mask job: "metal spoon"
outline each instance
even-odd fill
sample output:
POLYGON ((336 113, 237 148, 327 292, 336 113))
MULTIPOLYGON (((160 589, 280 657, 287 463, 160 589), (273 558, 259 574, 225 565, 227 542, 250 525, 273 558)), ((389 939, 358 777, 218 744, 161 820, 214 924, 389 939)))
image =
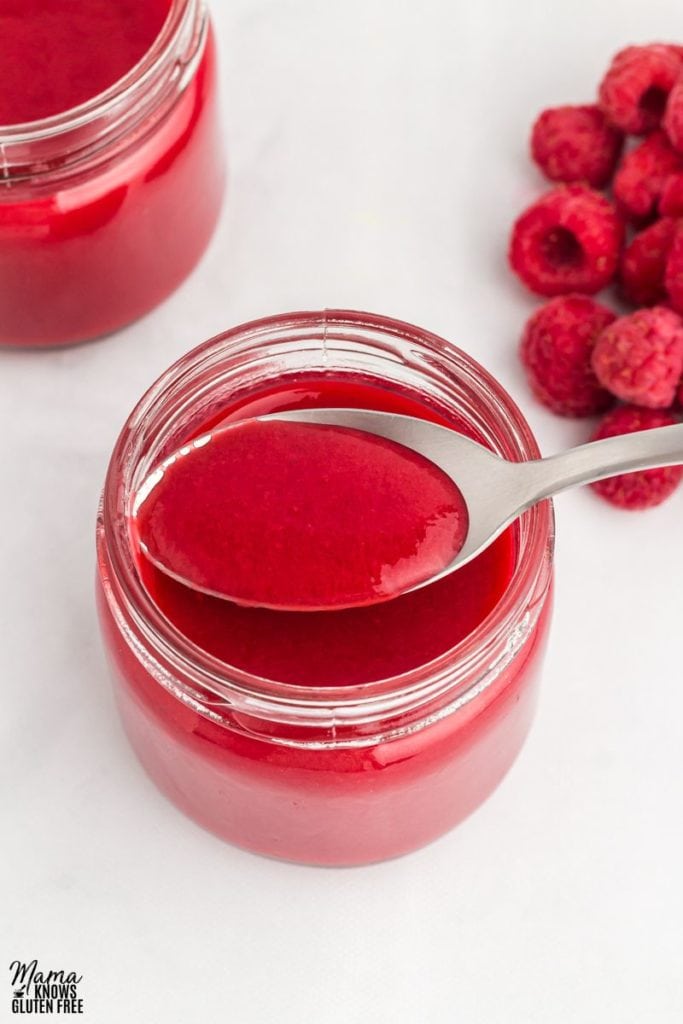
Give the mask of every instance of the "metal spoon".
POLYGON ((453 480, 465 500, 469 517, 468 532, 463 546, 457 555, 442 571, 410 589, 418 589, 456 571, 481 553, 515 520, 526 510, 542 500, 567 489, 624 473, 651 468, 683 464, 683 423, 595 441, 543 459, 515 463, 503 459, 478 443, 440 425, 405 415, 353 409, 312 409, 271 414, 260 419, 276 419, 357 429, 389 439, 414 450, 438 466, 453 480))

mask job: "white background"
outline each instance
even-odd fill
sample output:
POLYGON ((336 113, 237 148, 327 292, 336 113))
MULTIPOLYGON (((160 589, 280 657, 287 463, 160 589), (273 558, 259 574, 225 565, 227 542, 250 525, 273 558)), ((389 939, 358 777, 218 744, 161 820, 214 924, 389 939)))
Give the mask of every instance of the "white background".
POLYGON ((679 0, 419 0, 214 0, 231 171, 228 204, 206 260, 177 294, 144 321, 102 342, 53 353, 0 352, 1 489, 0 528, 3 891, 0 915, 0 1019, 9 1019, 8 963, 15 957, 82 973, 86 1020, 98 1024, 191 1024, 201 1021, 235 1024, 354 1024, 526 1024, 680 1022, 683 1018, 682 644, 683 492, 659 510, 637 515, 613 510, 586 491, 559 498, 556 613, 539 715, 524 754, 493 798, 459 829, 421 852, 384 865, 348 870, 309 869, 261 859, 223 844, 184 818, 155 791, 130 754, 115 715, 99 643, 92 598, 94 516, 108 456, 122 422, 142 391, 175 357, 223 328, 262 314, 329 305, 368 309, 413 321, 444 335, 483 361, 522 403, 546 453, 585 440, 589 425, 557 420, 532 403, 515 358, 521 324, 534 306, 505 268, 509 223, 543 184, 525 157, 529 124, 542 105, 589 100, 611 53, 626 42, 683 37, 679 0))

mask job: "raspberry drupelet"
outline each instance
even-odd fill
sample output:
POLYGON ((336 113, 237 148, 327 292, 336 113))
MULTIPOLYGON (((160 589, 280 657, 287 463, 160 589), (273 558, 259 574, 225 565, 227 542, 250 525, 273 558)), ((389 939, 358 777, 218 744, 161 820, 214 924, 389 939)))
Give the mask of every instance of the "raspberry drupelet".
POLYGON ((679 221, 676 229, 667 260, 665 278, 665 286, 669 302, 673 309, 683 316, 683 222, 679 221))
POLYGON ((628 217, 636 222, 645 222, 655 211, 670 176, 683 169, 683 159, 671 146, 665 134, 659 131, 654 133, 625 155, 614 177, 614 195, 619 207, 628 217))
POLYGON ((670 175, 663 188, 659 202, 659 211, 662 216, 683 217, 683 170, 670 175))
POLYGON ((600 386, 591 365, 591 356, 596 339, 603 329, 615 320, 615 314, 586 295, 570 295, 553 299, 534 313, 527 323, 520 345, 520 355, 531 389, 538 400, 558 415, 573 417, 589 416, 603 411, 613 404, 613 396, 600 386))
POLYGON ((624 251, 621 268, 621 280, 624 296, 636 306, 649 306, 665 302, 668 298, 665 282, 667 264, 677 227, 677 220, 671 217, 663 217, 636 235, 624 251))
MULTIPOLYGON (((640 510, 659 505, 674 493, 683 478, 683 466, 673 466, 623 474, 591 484, 595 492, 613 505, 630 510, 640 510)), ((657 410, 640 408, 630 405, 625 405, 616 408, 606 415, 591 440, 596 440, 674 424, 678 421, 670 413, 657 410)))
POLYGON ((683 371, 683 320, 672 310, 660 306, 641 310, 617 320, 602 332, 596 342, 592 356, 592 366, 601 385, 622 401, 649 408, 658 409, 668 408, 673 404, 683 371))
POLYGON ((681 55, 674 46, 662 44, 653 44, 645 46, 630 46, 617 53, 599 87, 599 105, 610 124, 627 134, 644 135, 659 127, 663 117, 668 97, 678 78, 682 65, 681 55))
POLYGON ((531 137, 531 153, 533 159, 549 180, 567 183, 584 182, 593 187, 602 188, 610 182, 623 146, 623 134, 608 124, 603 114, 596 105, 578 106, 565 106, 543 110, 534 124, 531 137))
POLYGON ((623 223, 612 204, 601 194, 583 185, 562 185, 548 192, 526 210, 514 224, 509 251, 510 265, 524 283, 535 293, 548 297, 576 292, 595 294, 613 279, 618 266, 624 231, 623 223))
POLYGON ((673 147, 683 154, 683 76, 679 78, 669 95, 663 122, 664 129, 673 147))

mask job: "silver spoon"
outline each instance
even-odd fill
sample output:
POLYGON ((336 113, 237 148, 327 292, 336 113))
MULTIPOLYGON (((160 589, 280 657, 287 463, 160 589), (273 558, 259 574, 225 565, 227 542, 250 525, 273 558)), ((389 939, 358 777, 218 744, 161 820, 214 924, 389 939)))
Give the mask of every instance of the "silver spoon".
POLYGON ((463 546, 453 560, 439 573, 411 588, 418 589, 446 576, 465 565, 485 549, 522 513, 540 501, 567 489, 624 473, 645 469, 683 464, 683 423, 595 441, 546 458, 523 462, 512 462, 500 457, 478 443, 440 425, 406 415, 351 409, 312 409, 271 414, 258 419, 276 419, 315 424, 325 424, 364 431, 396 442, 421 454, 445 472, 454 482, 465 500, 469 518, 468 532, 463 546))

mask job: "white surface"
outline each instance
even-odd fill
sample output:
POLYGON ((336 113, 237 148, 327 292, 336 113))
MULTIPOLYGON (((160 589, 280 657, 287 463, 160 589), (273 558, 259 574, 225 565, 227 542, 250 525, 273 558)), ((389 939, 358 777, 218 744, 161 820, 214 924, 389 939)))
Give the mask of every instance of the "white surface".
MULTIPOLYGON (((99 1024, 181 1024, 218 1020, 231 1024, 351 1024, 369 1019, 384 1024, 553 1024, 599 1022, 676 1024, 683 1019, 681 940, 683 905, 681 605, 683 493, 660 510, 641 516, 615 512, 585 492, 558 501, 557 609, 539 716, 522 758, 494 797, 458 830, 416 855, 368 869, 317 870, 270 862, 225 846, 186 820, 159 796, 131 756, 115 716, 99 644, 92 600, 94 513, 108 455, 121 423, 142 391, 174 358, 220 329, 260 314, 325 304, 365 308, 415 321, 463 345, 497 374, 524 406, 546 452, 583 440, 587 426, 557 420, 532 404, 514 353, 520 326, 534 304, 506 273, 504 254, 510 221, 542 185, 524 157, 528 127, 542 105, 589 99, 611 52, 626 42, 676 37, 682 25, 678 0, 507 0, 344 0, 215 0, 232 173, 228 205, 211 251, 191 280, 159 310, 113 339, 55 354, 0 353, 0 423, 3 438, 0 530, 3 888, 0 969, 16 957, 83 973, 84 1020, 99 1024)), ((9 1020, 10 985, 0 972, 0 1019, 9 1020)))

